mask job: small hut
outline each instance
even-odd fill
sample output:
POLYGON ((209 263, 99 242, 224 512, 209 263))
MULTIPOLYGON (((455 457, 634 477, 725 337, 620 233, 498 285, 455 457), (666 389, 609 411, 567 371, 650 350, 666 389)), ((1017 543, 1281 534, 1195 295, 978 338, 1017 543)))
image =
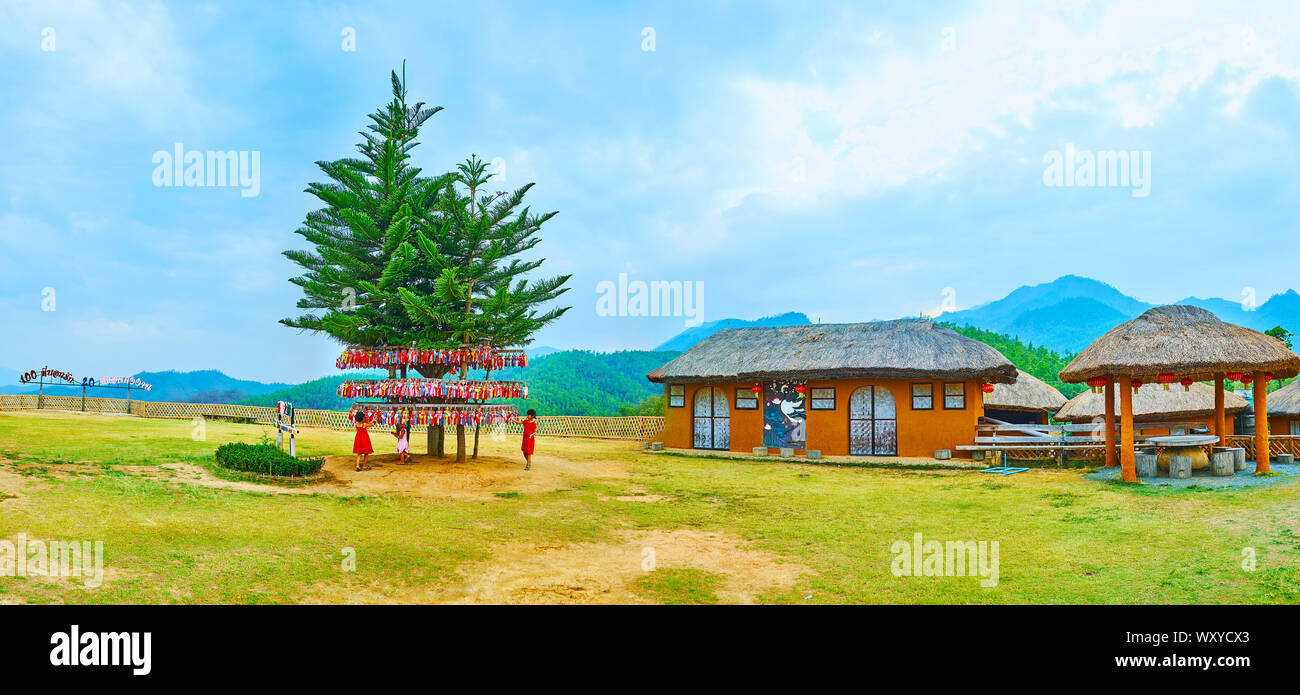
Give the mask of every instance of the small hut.
MULTIPOLYGON (((1146 435, 1187 434, 1192 429, 1213 427, 1215 414, 1215 389, 1207 383, 1195 382, 1185 387, 1175 383, 1166 390, 1165 386, 1157 383, 1142 384, 1132 396, 1133 423, 1146 435)), ((1088 390, 1072 398, 1056 414, 1056 419, 1077 424, 1094 422, 1105 416, 1104 394, 1088 390)), ((1225 394, 1224 412, 1232 416, 1246 409, 1248 404, 1242 396, 1229 392, 1225 394)), ((1112 394, 1112 414, 1119 407, 1118 394, 1112 394)), ((1232 419, 1226 422, 1226 434, 1234 434, 1232 419)))
POLYGON ((1023 370, 1018 370, 1018 378, 1014 383, 996 387, 984 403, 985 416, 1012 424, 1047 424, 1049 416, 1055 413, 1067 403, 1066 397, 1053 387, 1023 370))
POLYGON ((1300 380, 1296 380, 1269 395, 1268 413, 1270 433, 1280 435, 1300 435, 1300 380))
POLYGON ((867 323, 735 328, 720 330, 646 376, 652 382, 664 384, 666 409, 664 443, 669 447, 744 451, 789 448, 800 454, 812 448, 828 455, 932 456, 936 450, 973 443, 979 417, 984 414, 984 393, 1017 380, 1017 369, 995 349, 929 321, 906 319, 867 323))
MULTIPOLYGON (((1084 382, 1106 391, 1105 404, 1112 405, 1118 387, 1121 429, 1118 451, 1123 480, 1136 482, 1132 397, 1132 387, 1147 383, 1177 383, 1185 385, 1200 381, 1213 381, 1215 390, 1214 434, 1227 437, 1224 379, 1254 382, 1253 398, 1256 422, 1267 422, 1267 382, 1274 378, 1287 378, 1300 373, 1300 358, 1277 339, 1254 330, 1224 322, 1205 309, 1191 306, 1160 306, 1105 333, 1061 371, 1061 380, 1070 383, 1084 382)), ((1270 472, 1268 427, 1255 427, 1256 473, 1270 472)), ((1116 452, 1113 430, 1114 414, 1106 409, 1106 465, 1114 465, 1116 452)))

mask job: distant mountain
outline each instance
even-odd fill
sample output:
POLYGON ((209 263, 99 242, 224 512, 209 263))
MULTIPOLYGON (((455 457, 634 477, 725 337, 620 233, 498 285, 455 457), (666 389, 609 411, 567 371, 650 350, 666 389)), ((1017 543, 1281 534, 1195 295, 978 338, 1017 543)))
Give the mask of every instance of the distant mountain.
MULTIPOLYGON (((140 372, 133 376, 153 386, 152 390, 131 389, 131 399, 138 400, 177 402, 201 402, 192 399, 199 394, 236 391, 245 394, 261 394, 290 386, 283 383, 268 383, 236 379, 216 370, 203 370, 188 372, 167 371, 163 372, 140 372)), ((49 395, 81 395, 81 386, 46 386, 45 393, 49 395)), ((108 388, 88 390, 88 395, 113 398, 126 398, 126 389, 108 388)), ((37 393, 38 389, 28 384, 16 387, 0 388, 1 392, 32 394, 37 393)))
POLYGON ((22 373, 17 370, 0 367, 0 386, 10 386, 19 385, 19 380, 22 373))
MULTIPOLYGON (((508 401, 522 410, 533 408, 546 415, 618 416, 621 407, 636 405, 650 396, 662 395, 662 387, 645 380, 645 374, 677 357, 679 352, 629 351, 606 353, 571 350, 555 352, 536 357, 536 350, 530 350, 530 364, 526 367, 493 371, 489 377, 494 380, 519 380, 528 383, 529 398, 508 401)), ((326 377, 283 389, 243 399, 242 403, 253 405, 271 405, 280 400, 290 401, 299 408, 347 410, 355 399, 338 398, 336 391, 344 379, 373 377, 381 374, 353 373, 326 377)), ((470 378, 483 378, 483 372, 471 372, 470 378)))
POLYGON ((699 326, 689 328, 662 344, 655 349, 661 351, 684 351, 721 329, 729 328, 755 326, 781 326, 802 325, 812 323, 805 314, 798 312, 788 312, 783 314, 761 318, 756 320, 747 320, 731 318, 704 323, 699 326))
MULTIPOLYGON (((1001 299, 969 309, 942 314, 938 320, 960 326, 970 326, 1016 338, 1024 343, 1044 346, 1063 353, 1078 353, 1110 328, 1136 317, 1154 305, 1127 296, 1108 284, 1080 276, 1067 275, 1049 283, 1020 287, 1001 299)), ((1241 302, 1224 299, 1190 297, 1175 303, 1205 308, 1224 320, 1263 332, 1279 325, 1300 336, 1300 294, 1291 291, 1273 296, 1250 311, 1241 302)))
POLYGON ((525 350, 528 357, 534 359, 538 358, 561 351, 560 349, 548 346, 536 346, 534 347, 527 347, 525 350))
MULTIPOLYGON (((1094 310, 1104 306, 1127 318, 1135 317, 1153 306, 1123 294, 1110 285, 1091 279, 1067 274, 1049 283, 1019 287, 1004 298, 968 309, 943 314, 939 320, 960 325, 971 325, 1005 334, 1027 312, 1049 309, 1070 299, 1088 299, 1094 302, 1086 308, 1094 310)), ((1020 338, 1039 343, 1038 339, 1021 334, 1020 338)), ((1099 317, 1084 317, 1091 323, 1099 317)), ((1074 307, 1083 311, 1083 305, 1074 307)))
POLYGON ((1074 297, 1043 308, 1029 310, 1019 316, 999 332, 1025 339, 1034 344, 1047 346, 1054 350, 1072 353, 1080 352, 1107 331, 1132 317, 1094 299, 1082 297, 1074 297))

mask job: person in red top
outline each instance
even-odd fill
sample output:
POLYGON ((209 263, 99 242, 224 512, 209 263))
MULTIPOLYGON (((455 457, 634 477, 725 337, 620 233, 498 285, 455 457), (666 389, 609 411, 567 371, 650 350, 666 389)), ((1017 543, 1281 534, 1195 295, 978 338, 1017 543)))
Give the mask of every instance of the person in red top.
POLYGON ((525 470, 531 470, 531 460, 534 450, 534 435, 537 428, 536 413, 535 409, 529 409, 526 413, 523 423, 523 436, 521 449, 524 455, 526 462, 525 470))
POLYGON ((357 455, 356 471, 363 471, 372 469, 368 464, 368 455, 374 452, 368 432, 368 423, 363 412, 359 411, 353 416, 356 424, 353 453, 357 455))

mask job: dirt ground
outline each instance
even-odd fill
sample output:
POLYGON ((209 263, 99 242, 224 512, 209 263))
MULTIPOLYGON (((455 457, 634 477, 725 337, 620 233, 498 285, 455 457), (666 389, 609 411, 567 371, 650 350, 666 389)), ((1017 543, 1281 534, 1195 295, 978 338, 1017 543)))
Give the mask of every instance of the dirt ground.
MULTIPOLYGON (((641 531, 615 530, 616 541, 543 546, 527 543, 510 543, 493 546, 490 559, 463 569, 463 579, 451 591, 413 587, 361 589, 318 582, 302 600, 308 603, 597 604, 654 603, 654 598, 638 590, 636 580, 652 569, 692 568, 721 576, 715 595, 724 603, 753 603, 760 593, 788 589, 811 569, 758 549, 739 538, 687 529, 641 531)), ((188 484, 220 489, 276 494, 409 495, 428 498, 500 500, 495 493, 514 492, 530 494, 566 489, 587 478, 630 479, 624 463, 611 460, 575 460, 538 453, 529 472, 517 457, 484 456, 460 464, 449 458, 414 455, 409 465, 399 465, 396 454, 371 455, 372 471, 354 471, 354 456, 327 456, 321 483, 287 486, 221 479, 202 466, 181 462, 158 465, 118 465, 115 469, 170 485, 188 484)), ((0 467, 0 508, 27 505, 31 491, 50 482, 0 467)), ((605 502, 672 503, 672 496, 647 494, 633 484, 624 495, 598 497, 605 502)), ((56 479, 102 471, 92 464, 61 464, 47 473, 56 479)))
POLYGON ((419 587, 403 587, 390 593, 317 583, 305 603, 587 604, 646 604, 656 602, 637 588, 636 580, 653 570, 687 568, 714 573, 723 578, 715 593, 722 603, 752 604, 760 593, 787 589, 813 570, 772 553, 755 549, 743 540, 721 534, 686 529, 641 531, 617 531, 617 541, 602 543, 579 543, 555 545, 505 544, 494 547, 490 559, 467 568, 460 586, 451 592, 421 591, 419 587))

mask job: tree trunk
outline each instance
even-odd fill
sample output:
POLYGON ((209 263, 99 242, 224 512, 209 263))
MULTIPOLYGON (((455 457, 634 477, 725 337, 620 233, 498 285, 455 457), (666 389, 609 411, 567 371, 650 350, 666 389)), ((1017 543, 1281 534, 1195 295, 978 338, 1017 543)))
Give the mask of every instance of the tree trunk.
POLYGON ((473 458, 477 459, 479 450, 479 442, 480 432, 481 426, 476 425, 474 432, 474 443, 472 457, 473 458))
POLYGON ((457 443, 456 462, 464 462, 467 460, 466 451, 466 439, 465 426, 462 424, 457 424, 457 443))

